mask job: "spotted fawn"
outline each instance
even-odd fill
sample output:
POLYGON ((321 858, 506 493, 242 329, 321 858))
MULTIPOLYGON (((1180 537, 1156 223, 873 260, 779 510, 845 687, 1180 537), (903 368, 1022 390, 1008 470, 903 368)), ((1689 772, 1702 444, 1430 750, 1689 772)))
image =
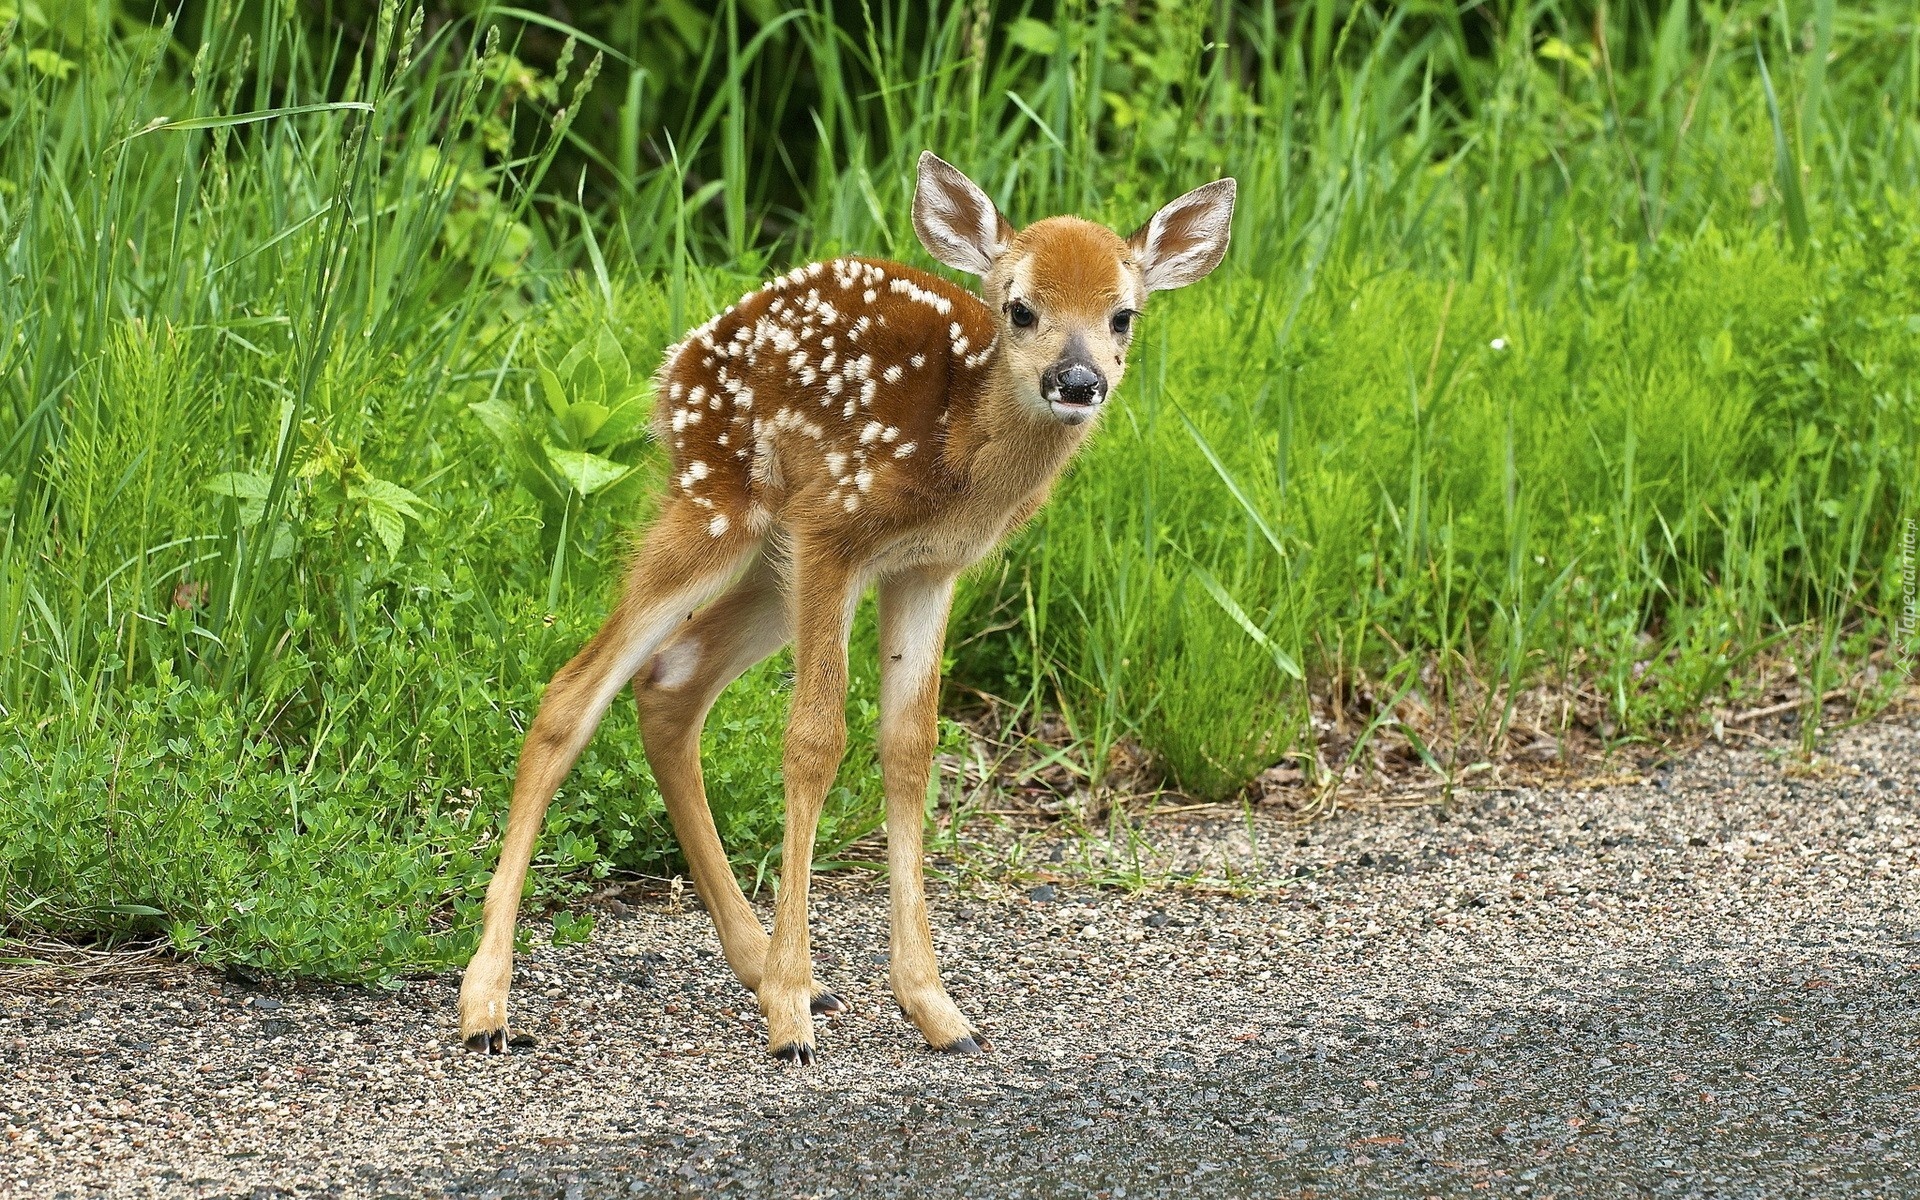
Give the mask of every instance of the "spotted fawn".
POLYGON ((918 237, 935 260, 982 279, 980 296, 910 265, 853 257, 801 266, 741 299, 667 351, 655 381, 655 431, 672 458, 665 498, 634 559, 624 593, 603 627, 551 681, 525 740, 497 870, 487 892, 482 936, 460 988, 461 1037, 477 1052, 506 1051, 515 918, 536 835, 552 797, 619 690, 633 683, 644 749, 693 879, 734 975, 757 995, 775 1057, 810 1064, 816 1047, 812 1013, 842 1013, 846 1005, 814 979, 807 921, 810 865, 822 803, 844 753, 848 631, 858 599, 870 582, 877 592, 881 674, 878 743, 887 809, 892 994, 931 1048, 977 1054, 985 1041, 945 992, 933 950, 921 872, 923 807, 934 749, 941 649, 955 580, 1038 509, 1122 380, 1135 323, 1150 293, 1191 284, 1217 267, 1227 248, 1236 183, 1223 178, 1171 201, 1129 238, 1075 216, 1050 217, 1016 232, 981 189, 934 154, 921 155, 912 215, 918 237), (784 744, 785 833, 771 938, 738 888, 705 800, 699 740, 709 707, 730 681, 792 640, 796 684, 784 744))

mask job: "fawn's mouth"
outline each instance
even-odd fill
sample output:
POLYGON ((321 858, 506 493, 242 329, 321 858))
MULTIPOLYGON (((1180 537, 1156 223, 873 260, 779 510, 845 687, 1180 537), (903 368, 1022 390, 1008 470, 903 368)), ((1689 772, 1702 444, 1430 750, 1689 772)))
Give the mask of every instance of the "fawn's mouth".
POLYGON ((1067 426, 1077 426, 1091 419, 1104 402, 1098 399, 1085 402, 1077 402, 1051 395, 1048 399, 1049 408, 1057 419, 1067 426))

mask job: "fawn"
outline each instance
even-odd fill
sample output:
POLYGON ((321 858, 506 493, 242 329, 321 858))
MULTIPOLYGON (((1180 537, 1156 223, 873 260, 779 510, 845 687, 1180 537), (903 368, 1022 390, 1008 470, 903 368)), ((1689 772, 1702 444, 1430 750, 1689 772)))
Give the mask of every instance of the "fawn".
POLYGON ((984 1040, 947 995, 935 960, 921 874, 923 806, 931 768, 942 645, 954 581, 1036 511, 1123 376, 1133 327, 1149 292, 1184 286, 1212 272, 1227 251, 1235 180, 1211 182, 1169 203, 1128 239, 1075 216, 1048 218, 1016 232, 981 189, 931 152, 921 155, 911 218, 923 246, 940 263, 983 278, 983 297, 904 264, 848 257, 798 268, 730 306, 666 353, 656 379, 654 426, 673 461, 666 497, 634 560, 624 594, 604 626, 552 680, 525 739, 497 870, 486 894, 482 936, 460 988, 461 1036, 471 1050, 505 1053, 515 918, 535 838, 552 797, 620 688, 634 684, 644 749, 693 879, 734 975, 757 995, 775 1057, 810 1064, 815 1047, 812 1013, 842 1013, 844 1002, 814 981, 807 923, 810 860, 821 806, 844 752, 848 628, 865 585, 876 584, 882 662, 878 743, 887 809, 892 993, 931 1048, 978 1054, 984 1040), (705 799, 698 744, 708 708, 732 680, 792 639, 796 682, 783 752, 785 819, 782 868, 770 938, 734 880, 705 799))

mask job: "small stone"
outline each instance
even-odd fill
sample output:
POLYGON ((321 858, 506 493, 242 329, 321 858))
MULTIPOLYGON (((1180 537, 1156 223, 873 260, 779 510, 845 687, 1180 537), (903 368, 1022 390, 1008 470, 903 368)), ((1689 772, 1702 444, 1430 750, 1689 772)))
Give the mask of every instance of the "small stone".
POLYGON ((1031 901, 1038 902, 1050 902, 1056 899, 1056 887, 1051 884, 1044 884, 1030 890, 1028 896, 1031 901))

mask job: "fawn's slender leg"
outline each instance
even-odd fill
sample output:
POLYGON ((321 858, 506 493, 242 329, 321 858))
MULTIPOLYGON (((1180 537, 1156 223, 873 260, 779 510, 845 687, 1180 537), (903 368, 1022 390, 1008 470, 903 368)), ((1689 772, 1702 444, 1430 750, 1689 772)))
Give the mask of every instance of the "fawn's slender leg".
POLYGON ((891 916, 890 977, 895 999, 932 1048, 954 1053, 977 1054, 982 1048, 978 1035, 945 992, 933 948, 922 877, 922 833, 925 800, 936 741, 941 654, 954 580, 947 574, 908 573, 882 578, 878 590, 881 683, 878 746, 886 795, 891 916))
POLYGON ((817 824, 825 797, 844 754, 847 640, 859 579, 854 569, 819 548, 802 543, 795 554, 793 592, 796 685, 784 745, 785 821, 782 870, 770 946, 758 997, 769 1026, 769 1048, 776 1057, 805 1064, 813 1061, 814 1039, 808 1004, 814 992, 808 930, 809 875, 817 824))
POLYGON ((463 978, 460 998, 461 1038, 474 1051, 505 1053, 508 1034, 508 995, 511 984, 514 923, 535 840, 551 799, 618 692, 689 612, 719 592, 759 542, 744 531, 732 537, 711 537, 702 511, 688 507, 662 513, 636 559, 626 590, 609 619, 581 651, 555 675, 541 701, 523 746, 498 865, 487 892, 481 940, 463 978))
MULTIPOLYGON (((742 984, 758 992, 770 940, 739 887, 721 844, 705 794, 700 758, 700 737, 705 718, 717 697, 740 675, 784 645, 789 637, 789 616, 776 572, 764 556, 724 595, 680 627, 633 681, 646 754, 698 894, 712 918, 728 964, 742 984)), ((814 1012, 839 1013, 846 1007, 833 993, 821 990, 810 998, 814 1012)))

